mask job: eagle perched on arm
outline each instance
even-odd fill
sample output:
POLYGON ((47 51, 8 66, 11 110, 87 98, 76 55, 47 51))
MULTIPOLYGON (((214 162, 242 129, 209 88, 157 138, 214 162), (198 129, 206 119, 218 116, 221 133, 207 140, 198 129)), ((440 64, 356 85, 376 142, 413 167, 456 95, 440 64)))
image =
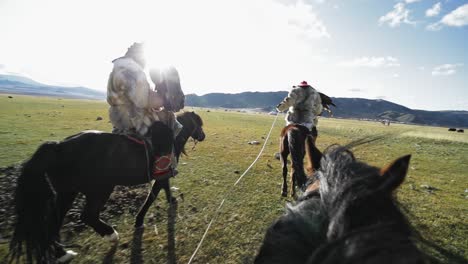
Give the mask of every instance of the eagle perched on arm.
POLYGON ((324 111, 325 109, 328 112, 330 116, 333 116, 333 113, 331 109, 330 110, 330 105, 331 105, 335 107, 337 106, 335 105, 330 97, 320 92, 319 93, 321 100, 324 111))

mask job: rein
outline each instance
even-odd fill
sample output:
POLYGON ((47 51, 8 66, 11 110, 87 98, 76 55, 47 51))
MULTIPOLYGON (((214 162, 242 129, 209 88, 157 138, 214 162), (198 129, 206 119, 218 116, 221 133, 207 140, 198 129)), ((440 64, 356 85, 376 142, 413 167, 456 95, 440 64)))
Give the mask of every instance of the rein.
POLYGON ((214 213, 214 214, 207 227, 202 237, 195 250, 191 256, 187 264, 191 264, 194 259, 204 240, 210 228, 213 223, 217 218, 224 203, 227 197, 232 193, 235 188, 234 188, 249 171, 256 163, 258 161, 262 154, 270 137, 272 131, 276 123, 279 114, 277 114, 266 137, 263 145, 259 153, 255 159, 250 165, 231 187, 229 189, 226 193, 224 197, 214 213))

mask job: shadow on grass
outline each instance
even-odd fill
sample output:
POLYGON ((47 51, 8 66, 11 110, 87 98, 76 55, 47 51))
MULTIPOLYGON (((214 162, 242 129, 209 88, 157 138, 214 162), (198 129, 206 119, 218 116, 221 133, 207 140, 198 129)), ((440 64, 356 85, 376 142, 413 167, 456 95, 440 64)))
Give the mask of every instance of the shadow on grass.
POLYGON ((431 263, 444 263, 448 260, 448 263, 459 264, 463 264, 468 263, 468 259, 467 259, 462 255, 456 253, 446 249, 439 245, 431 241, 427 240, 423 238, 422 240, 421 238, 423 245, 432 251, 437 253, 445 258, 445 260, 441 261, 435 258, 433 252, 431 255, 431 260, 430 258, 431 263))
POLYGON ((118 245, 116 242, 107 253, 104 258, 102 262, 104 264, 109 264, 114 263, 114 257, 118 247, 118 245))
POLYGON ((168 248, 167 263, 171 264, 176 263, 175 244, 175 226, 177 214, 177 203, 171 203, 168 209, 168 223, 167 227, 168 239, 168 248))
MULTIPOLYGON (((168 238, 168 242, 167 263, 171 264, 176 263, 175 244, 175 226, 177 214, 177 205, 178 204, 174 203, 169 206, 167 210, 168 218, 167 228, 168 238)), ((130 264, 139 264, 143 263, 142 248, 142 239, 144 231, 144 228, 137 228, 134 230, 132 242, 131 251, 130 264)))

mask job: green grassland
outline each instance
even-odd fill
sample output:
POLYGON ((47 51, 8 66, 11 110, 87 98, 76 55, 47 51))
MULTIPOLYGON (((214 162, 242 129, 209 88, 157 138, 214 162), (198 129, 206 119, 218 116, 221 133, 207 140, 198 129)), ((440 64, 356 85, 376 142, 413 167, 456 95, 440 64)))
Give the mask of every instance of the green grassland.
MULTIPOLYGON (((179 169, 180 173, 172 182, 184 195, 184 201, 179 201, 175 226, 175 255, 178 263, 186 263, 196 247, 221 200, 229 193, 219 216, 212 226, 196 258, 194 263, 251 263, 269 225, 284 212, 285 203, 291 199, 280 198, 281 176, 280 163, 273 156, 278 150, 278 134, 284 123, 279 117, 272 135, 260 160, 236 187, 232 186, 239 176, 251 163, 261 149, 261 145, 248 145, 248 141, 257 140, 262 143, 275 117, 262 114, 251 114, 227 111, 196 109, 204 121, 207 138, 192 150, 193 143, 189 143, 187 148, 189 156, 182 157, 179 169)), ((465 191, 468 187, 468 134, 449 132, 444 128, 394 124, 386 126, 376 122, 322 118, 319 122, 318 148, 322 150, 332 143, 346 144, 358 139, 384 136, 381 140, 358 146, 353 150, 358 158, 375 166, 383 166, 402 155, 413 154, 408 176, 396 196, 409 213, 410 220, 424 237, 441 248, 427 248, 431 254, 443 262, 462 262, 468 258, 468 195, 465 191), (421 185, 428 185, 437 189, 430 191, 421 185)), ((0 167, 18 163, 29 157, 42 141, 57 140, 85 129, 111 130, 107 114, 107 103, 100 101, 74 100, 54 98, 43 98, 14 95, 12 99, 0 94, 0 167), (99 121, 95 120, 99 116, 104 118, 99 121)), ((80 245, 79 256, 73 263, 96 263, 108 261, 116 263, 135 263, 132 242, 136 235, 133 228, 133 215, 126 213, 121 216, 110 219, 121 235, 120 245, 114 249, 89 228, 67 239, 67 243, 80 245)), ((141 238, 141 259, 146 263, 165 263, 168 258, 168 206, 161 195, 148 214, 147 226, 141 238)), ((0 258, 6 253, 7 244, 0 244, 0 258)))

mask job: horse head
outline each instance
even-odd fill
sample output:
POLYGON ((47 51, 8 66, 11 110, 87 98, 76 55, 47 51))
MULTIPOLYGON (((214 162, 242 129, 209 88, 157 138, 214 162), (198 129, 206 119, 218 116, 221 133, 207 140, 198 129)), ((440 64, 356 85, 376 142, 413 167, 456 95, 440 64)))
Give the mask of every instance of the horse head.
POLYGON ((169 67, 161 70, 159 69, 150 69, 150 76, 152 80, 155 85, 156 90, 163 95, 164 99, 164 108, 169 111, 177 112, 184 108, 185 100, 185 96, 181 88, 179 76, 177 70, 173 67, 169 67))
POLYGON ((321 164, 321 168, 318 172, 318 176, 320 183, 320 192, 321 198, 331 217, 327 235, 329 239, 340 237, 345 233, 366 226, 383 222, 395 217, 396 208, 393 202, 393 191, 398 188, 406 176, 407 170, 409 165, 410 155, 404 156, 396 160, 389 165, 381 169, 356 160, 355 156, 348 148, 336 145, 333 145, 325 151, 321 164))
POLYGON ((202 126, 203 126, 203 122, 200 116, 194 112, 192 111, 193 112, 188 112, 188 116, 189 115, 193 125, 192 132, 190 135, 193 139, 199 141, 203 141, 205 138, 206 137, 202 126))

